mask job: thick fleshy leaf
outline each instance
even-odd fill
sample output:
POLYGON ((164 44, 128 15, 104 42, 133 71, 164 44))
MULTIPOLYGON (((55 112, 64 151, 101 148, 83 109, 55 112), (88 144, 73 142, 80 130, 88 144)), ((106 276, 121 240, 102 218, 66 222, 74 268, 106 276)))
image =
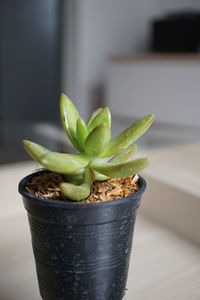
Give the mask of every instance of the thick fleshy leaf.
POLYGON ((41 158, 42 157, 49 151, 48 149, 40 145, 35 143, 28 140, 23 140, 23 145, 27 153, 35 160, 39 162, 39 161, 41 158))
POLYGON ((92 176, 92 172, 90 168, 88 166, 85 170, 85 172, 83 176, 83 182, 87 184, 89 184, 87 185, 91 188, 93 184, 92 176))
POLYGON ((110 178, 110 177, 104 175, 96 171, 94 171, 95 180, 100 181, 104 181, 110 178))
POLYGON ((114 157, 109 160, 110 163, 116 163, 114 164, 119 163, 117 164, 121 163, 122 163, 126 161, 130 158, 136 153, 137 149, 137 145, 136 144, 132 144, 134 145, 131 145, 119 153, 114 156, 114 157))
POLYGON ((70 174, 72 175, 67 175, 63 178, 68 182, 76 185, 79 185, 83 183, 83 175, 81 174, 76 174, 78 175, 70 174))
MULTIPOLYGON (((109 160, 109 163, 119 164, 124 162, 130 158, 134 155, 137 149, 137 145, 135 144, 132 145, 128 147, 124 150, 109 160)), ((100 173, 94 170, 95 180, 100 181, 104 181, 110 178, 110 177, 107 176, 100 173)))
POLYGON ((149 162, 148 158, 141 158, 139 159, 127 162, 120 164, 105 163, 95 162, 92 163, 91 166, 95 171, 100 172, 100 173, 110 177, 121 178, 122 178, 133 175, 143 170, 149 163, 149 162))
POLYGON ((83 154, 69 154, 52 152, 48 152, 41 158, 40 163, 42 165, 48 169, 52 171, 64 174, 72 174, 84 167, 88 165, 89 159, 83 154))
POLYGON ((80 151, 82 150, 82 149, 77 140, 76 131, 76 126, 78 117, 79 119, 79 115, 78 111, 73 103, 66 95, 62 93, 60 99, 60 111, 62 122, 65 132, 73 145, 74 145, 74 147, 80 151))
POLYGON ((88 126, 88 131, 89 133, 93 131, 94 129, 95 128, 100 125, 104 123, 106 124, 108 128, 111 128, 111 116, 110 111, 108 107, 105 108, 97 114, 90 124, 90 126, 88 126))
MULTIPOLYGON (((85 170, 85 167, 78 169, 74 172, 73 171, 73 175, 83 175, 85 170)), ((78 154, 81 155, 82 157, 82 154, 78 154)), ((83 156, 85 156, 84 154, 83 156)))
POLYGON ((83 146, 86 139, 88 135, 88 131, 86 126, 83 120, 84 119, 78 118, 77 120, 76 129, 76 133, 79 144, 83 146))
POLYGON ((24 141, 24 146, 29 155, 47 169, 56 172, 64 174, 72 174, 78 172, 83 168, 87 166, 89 162, 89 159, 86 154, 69 154, 53 152, 44 147, 30 141, 25 140, 27 141, 24 141))
POLYGON ((94 119, 103 109, 104 108, 97 108, 91 115, 91 116, 88 121, 87 124, 87 128, 89 128, 91 124, 94 119))
POLYGON ((86 167, 83 176, 81 175, 69 175, 65 178, 71 182, 67 182, 69 183, 64 182, 60 184, 60 188, 63 194, 68 198, 75 201, 80 201, 88 197, 90 193, 90 188, 92 187, 93 183, 91 171, 92 170, 88 167, 86 167), (76 185, 79 184, 81 185, 76 185))
POLYGON ((88 135, 88 136, 85 142, 84 148, 86 153, 92 157, 97 157, 102 153, 104 148, 106 147, 110 140, 110 129, 106 124, 102 124, 98 126, 88 135))
POLYGON ((146 131, 151 125, 154 119, 154 115, 150 115, 146 116, 141 119, 122 132, 121 134, 114 138, 104 151, 101 156, 102 158, 111 156, 116 154, 120 152, 137 140, 140 136, 146 132, 146 131))
POLYGON ((68 198, 74 201, 79 201, 83 200, 89 196, 90 194, 90 188, 88 184, 84 183, 78 186, 70 183, 62 182, 59 186, 61 190, 62 193, 68 198))

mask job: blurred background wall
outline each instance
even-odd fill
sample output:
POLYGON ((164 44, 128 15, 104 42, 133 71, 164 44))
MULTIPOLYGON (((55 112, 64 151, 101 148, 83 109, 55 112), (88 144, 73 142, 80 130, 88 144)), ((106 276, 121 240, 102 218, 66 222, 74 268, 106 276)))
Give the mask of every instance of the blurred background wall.
POLYGON ((193 127, 179 127, 177 136, 184 131, 190 137, 195 132, 193 139, 197 139, 199 130, 197 116, 200 106, 198 99, 198 89, 199 65, 198 53, 190 53, 190 58, 194 56, 193 63, 184 64, 188 57, 167 62, 152 60, 152 68, 157 71, 151 77, 151 69, 144 69, 144 74, 150 74, 153 84, 158 77, 161 81, 156 83, 166 91, 158 93, 156 87, 152 87, 151 96, 143 91, 148 82, 148 77, 144 80, 139 70, 143 65, 147 66, 147 59, 141 59, 141 55, 149 55, 152 51, 152 25, 155 20, 161 18, 170 13, 198 13, 200 9, 200 3, 196 0, 126 0, 122 1, 118 0, 26 0, 0 0, 1 27, 0 32, 1 45, 0 50, 0 120, 1 124, 0 135, 0 162, 14 161, 25 158, 21 144, 22 137, 41 141, 54 149, 58 147, 57 143, 50 141, 57 138, 61 144, 65 137, 58 130, 60 125, 58 103, 60 91, 64 91, 71 97, 78 107, 83 117, 87 118, 90 112, 98 106, 110 104, 114 115, 113 130, 117 132, 117 126, 122 127, 127 126, 130 120, 138 117, 147 110, 157 113, 157 121, 163 122, 162 127, 165 132, 174 132, 174 126, 170 130, 169 124, 175 120, 178 113, 181 125, 189 125, 193 127), (128 66, 112 60, 111 57, 121 56, 125 57, 134 55, 134 60, 129 61, 129 73, 124 69, 124 73, 118 70, 128 66), (160 98, 168 102, 168 107, 174 108, 172 121, 170 117, 171 111, 162 106, 162 101, 157 105, 160 98), (167 76, 172 76, 171 81, 173 85, 173 76, 180 79, 177 85, 171 86, 167 76), (126 113, 121 111, 120 101, 124 102, 124 107, 131 107, 126 113), (170 90, 171 94, 165 93, 170 90), (139 80, 140 85, 136 84, 139 80))
POLYGON ((67 53, 70 45, 73 45, 73 54, 64 61, 63 68, 62 85, 64 90, 71 94, 77 102, 82 112, 87 115, 88 113, 85 108, 91 109, 97 106, 104 101, 104 91, 107 78, 107 66, 110 56, 114 54, 135 53, 145 52, 150 49, 151 37, 151 23, 153 19, 171 11, 192 10, 196 10, 200 9, 200 2, 196 0, 142 0, 138 1, 134 0, 124 0, 123 3, 119 0, 83 0, 71 1, 65 1, 65 10, 70 11, 70 17, 64 19, 64 25, 63 30, 67 32, 64 36, 64 53, 67 53), (69 65, 69 61, 73 60, 73 64, 69 65))

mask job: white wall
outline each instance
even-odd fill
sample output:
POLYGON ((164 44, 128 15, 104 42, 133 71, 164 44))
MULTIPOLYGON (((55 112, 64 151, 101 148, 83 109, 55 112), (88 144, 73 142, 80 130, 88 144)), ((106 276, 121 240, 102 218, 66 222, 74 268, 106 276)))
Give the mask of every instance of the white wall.
POLYGON ((197 0, 105 0, 65 0, 67 10, 65 26, 66 30, 64 48, 64 54, 67 53, 68 59, 64 61, 63 70, 63 90, 67 92, 74 100, 79 107, 83 115, 88 115, 89 110, 99 104, 92 103, 96 100, 93 97, 93 91, 98 91, 106 80, 107 62, 111 54, 142 52, 148 49, 150 34, 149 36, 150 29, 149 24, 152 18, 173 9, 188 8, 200 8, 200 2, 197 0), (71 8, 68 7, 69 3, 71 8))
POLYGON ((154 113, 159 124, 184 125, 200 129, 200 123, 199 113, 200 105, 199 101, 200 87, 200 60, 188 59, 187 61, 183 59, 154 59, 152 58, 144 60, 134 59, 129 61, 129 63, 120 61, 111 63, 109 69, 109 78, 107 88, 107 102, 112 111, 113 115, 124 117, 124 119, 138 118, 150 113, 154 113))
POLYGON ((155 8, 156 9, 157 9, 159 13, 166 13, 167 11, 176 10, 187 9, 191 9, 195 10, 196 9, 200 9, 200 4, 199 0, 153 0, 153 4, 155 8))

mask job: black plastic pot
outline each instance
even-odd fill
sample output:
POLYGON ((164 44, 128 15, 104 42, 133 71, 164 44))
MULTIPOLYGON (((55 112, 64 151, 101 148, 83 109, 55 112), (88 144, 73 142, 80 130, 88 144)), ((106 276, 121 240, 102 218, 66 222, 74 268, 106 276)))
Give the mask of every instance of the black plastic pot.
POLYGON ((22 193, 24 205, 28 213, 28 216, 32 238, 32 242, 36 265, 38 279, 41 296, 45 300, 120 300, 124 297, 129 265, 129 261, 132 245, 133 232, 137 210, 140 204, 141 196, 145 189, 146 185, 144 178, 140 177, 140 189, 134 194, 125 198, 108 202, 92 204, 82 204, 74 202, 67 202, 52 200, 45 200, 29 194, 25 189, 27 184, 38 172, 23 178, 19 184, 19 192, 22 193))

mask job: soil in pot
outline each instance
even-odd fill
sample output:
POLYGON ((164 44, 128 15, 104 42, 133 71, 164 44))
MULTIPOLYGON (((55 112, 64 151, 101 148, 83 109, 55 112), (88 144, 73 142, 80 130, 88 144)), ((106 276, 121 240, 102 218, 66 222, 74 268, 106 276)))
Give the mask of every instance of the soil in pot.
MULTIPOLYGON (((139 190, 139 183, 138 179, 139 179, 138 175, 131 176, 124 178, 113 178, 103 181, 94 181, 90 196, 86 199, 79 202, 83 204, 86 203, 95 203, 115 200, 117 199, 126 197, 135 192, 139 190)), ((61 200, 66 201, 67 200, 62 194, 59 187, 59 183, 63 182, 64 180, 63 176, 59 174, 52 172, 48 172, 38 175, 32 178, 31 182, 27 183, 26 189, 29 193, 41 198, 46 199, 50 199, 61 200)))

